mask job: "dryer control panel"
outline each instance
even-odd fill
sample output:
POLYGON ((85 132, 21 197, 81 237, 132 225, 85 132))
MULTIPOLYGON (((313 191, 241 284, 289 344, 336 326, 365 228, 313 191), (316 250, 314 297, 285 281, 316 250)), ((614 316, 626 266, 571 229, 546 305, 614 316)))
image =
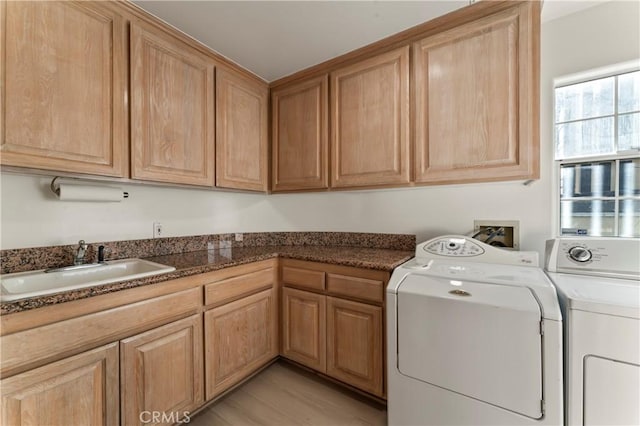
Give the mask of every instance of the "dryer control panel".
POLYGON ((640 239, 634 238, 611 238, 589 237, 573 238, 559 238, 547 241, 545 264, 546 269, 551 272, 558 272, 575 273, 588 275, 640 279, 640 239))
POLYGON ((416 248, 416 264, 426 264, 430 259, 457 258, 465 258, 465 260, 484 263, 491 263, 512 265, 535 266, 539 266, 537 252, 515 252, 491 246, 467 236, 455 235, 450 235, 446 236, 438 237, 420 244, 416 248))

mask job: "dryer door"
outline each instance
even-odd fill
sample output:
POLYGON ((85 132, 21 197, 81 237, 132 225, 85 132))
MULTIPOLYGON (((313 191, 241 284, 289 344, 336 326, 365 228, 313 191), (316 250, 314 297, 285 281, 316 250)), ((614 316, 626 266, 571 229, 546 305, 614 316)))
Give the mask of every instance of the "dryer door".
POLYGON ((398 322, 398 369, 402 374, 536 419, 542 417, 542 337, 540 333, 541 311, 535 298, 528 287, 488 284, 409 274, 399 286, 397 302, 398 322))

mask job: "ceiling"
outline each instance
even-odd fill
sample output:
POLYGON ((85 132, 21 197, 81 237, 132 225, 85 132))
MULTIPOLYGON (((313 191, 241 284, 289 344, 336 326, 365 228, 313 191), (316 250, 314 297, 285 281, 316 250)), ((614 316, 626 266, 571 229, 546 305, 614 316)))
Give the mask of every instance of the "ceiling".
MULTIPOLYGON (((136 0, 136 4, 268 81, 272 81, 345 53, 470 4, 468 0, 392 1, 219 1, 176 1, 136 0)), ((582 1, 546 0, 543 7, 543 22, 604 2, 600 1, 582 1)))

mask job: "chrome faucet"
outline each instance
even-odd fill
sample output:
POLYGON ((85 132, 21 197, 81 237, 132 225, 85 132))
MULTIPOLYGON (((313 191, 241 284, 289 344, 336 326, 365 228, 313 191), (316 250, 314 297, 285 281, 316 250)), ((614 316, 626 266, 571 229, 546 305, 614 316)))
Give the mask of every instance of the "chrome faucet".
POLYGON ((87 251, 87 245, 84 240, 80 240, 79 242, 79 246, 76 252, 76 254, 74 260, 74 265, 80 265, 84 264, 86 251, 87 251))

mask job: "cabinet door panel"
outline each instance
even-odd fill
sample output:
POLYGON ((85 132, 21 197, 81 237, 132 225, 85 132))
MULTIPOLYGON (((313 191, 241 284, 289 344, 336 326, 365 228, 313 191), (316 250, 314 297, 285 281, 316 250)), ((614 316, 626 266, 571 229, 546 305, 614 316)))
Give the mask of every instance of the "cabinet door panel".
POLYGON ((283 297, 282 312, 283 323, 282 340, 282 355, 299 363, 322 372, 326 372, 326 297, 318 294, 283 287, 282 293, 283 297))
POLYGON ((379 396, 383 396, 383 365, 382 308, 355 302, 348 301, 327 296, 327 374, 363 390, 379 396))
POLYGON ((2 399, 1 424, 8 425, 111 425, 115 426, 119 424, 118 375, 118 344, 114 343, 1 380, 2 399))
POLYGON ((409 182, 409 47, 407 46, 336 71, 331 74, 332 160, 332 172, 331 187, 337 187, 400 184, 409 182))
POLYGON ((0 49, 3 65, 0 70, 2 80, 0 101, 3 106, 0 121, 2 164, 25 167, 114 176, 126 176, 128 161, 126 100, 127 77, 125 58, 125 27, 123 18, 106 5, 78 2, 4 2, 0 7, 1 36, 0 49))
POLYGON ((206 399, 209 400, 243 379, 258 368, 277 356, 277 317, 276 288, 270 289, 208 311, 204 313, 205 327, 205 351, 206 399))
POLYGON ((214 62, 199 51, 151 26, 140 22, 131 24, 131 128, 132 150, 132 177, 138 179, 207 186, 214 186, 214 62))
POLYGON ((328 76, 323 76, 288 87, 274 90, 272 94, 272 160, 272 190, 277 191, 306 189, 323 189, 328 187, 328 76))
POLYGON ((203 402, 202 327, 202 319, 198 314, 121 341, 121 360, 122 382, 121 387, 123 424, 131 425, 138 424, 160 424, 146 422, 154 417, 140 417, 141 412, 160 412, 166 414, 165 419, 171 419, 170 425, 182 418, 184 412, 197 408, 203 402))
POLYGON ((216 75, 216 112, 217 116, 216 125, 216 186, 220 187, 261 191, 266 191, 267 187, 268 129, 268 87, 257 82, 249 81, 231 72, 218 69, 216 75))
POLYGON ((535 5, 531 4, 513 8, 422 40, 414 44, 414 70, 416 93, 416 130, 415 165, 417 182, 452 182, 530 178, 538 176, 537 104, 537 60, 536 35, 532 34, 535 5))

